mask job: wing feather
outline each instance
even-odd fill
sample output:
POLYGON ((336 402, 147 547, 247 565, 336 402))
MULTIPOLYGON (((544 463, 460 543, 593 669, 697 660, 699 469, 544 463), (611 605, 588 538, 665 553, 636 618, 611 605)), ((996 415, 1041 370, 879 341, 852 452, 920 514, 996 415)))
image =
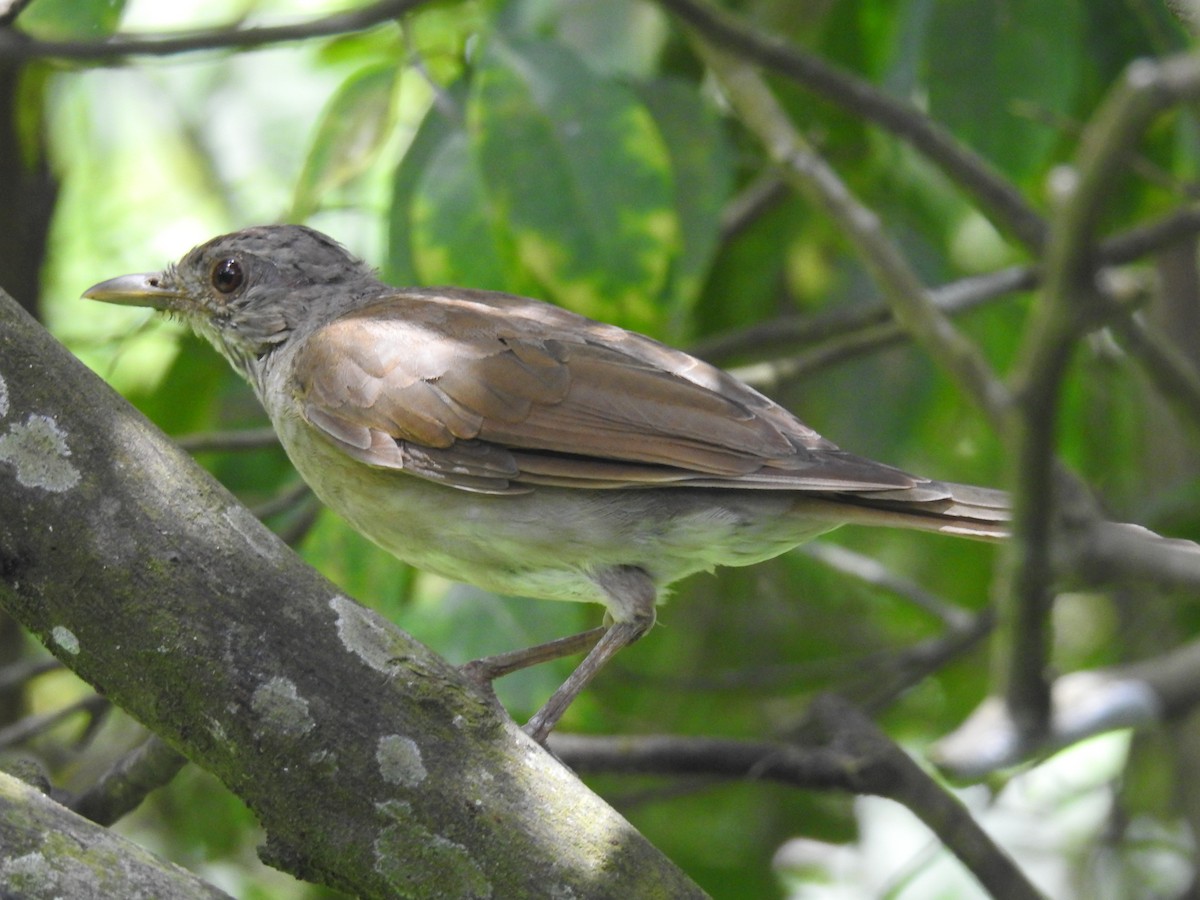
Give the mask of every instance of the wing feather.
POLYGON ((844 453, 773 402, 720 370, 650 339, 531 300, 494 293, 443 289, 397 291, 327 324, 308 337, 293 361, 293 384, 308 420, 348 453, 373 465, 396 468, 468 490, 506 492, 537 484, 585 487, 670 485, 719 486, 768 489, 869 491, 908 488, 919 481, 901 471, 844 453))

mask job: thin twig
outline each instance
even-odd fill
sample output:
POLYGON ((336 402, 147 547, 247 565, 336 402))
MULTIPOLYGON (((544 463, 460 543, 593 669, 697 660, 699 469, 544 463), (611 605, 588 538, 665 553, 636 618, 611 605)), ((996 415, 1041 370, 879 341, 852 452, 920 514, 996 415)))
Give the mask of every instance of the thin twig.
POLYGON ((10 0, 9 6, 0 13, 0 29, 5 29, 12 25, 16 19, 34 0, 10 0))
POLYGON ((434 105, 442 117, 459 127, 465 127, 466 114, 462 106, 438 79, 432 74, 414 40, 412 27, 405 27, 402 32, 407 64, 419 76, 431 93, 434 105))
POLYGON ((28 716, 0 730, 0 750, 19 745, 54 727, 79 712, 86 713, 93 721, 111 706, 103 697, 91 694, 50 713, 28 716))
POLYGON ((223 452, 253 450, 279 446, 279 439, 273 428, 269 427, 251 429, 243 429, 193 433, 175 438, 178 445, 189 453, 208 452, 223 452))
MULTIPOLYGON (((840 306, 816 315, 783 317, 697 341, 690 349, 694 354, 712 360, 748 353, 761 353, 779 345, 830 342, 810 353, 773 361, 781 377, 796 377, 842 360, 908 339, 908 334, 896 324, 885 302, 873 300, 840 306)), ((1041 270, 1035 265, 1010 266, 984 275, 969 276, 928 290, 928 299, 947 315, 959 315, 978 308, 1014 292, 1032 290, 1042 283, 1041 270)), ((1200 207, 1192 205, 1107 239, 1098 248, 1098 261, 1106 266, 1129 263, 1173 243, 1200 233, 1200 207)))
POLYGON ((303 540, 315 525, 319 518, 323 508, 315 496, 310 496, 303 507, 300 514, 291 522, 277 532, 280 539, 290 546, 295 547, 303 540))
POLYGON ((966 627, 974 618, 971 614, 933 594, 914 581, 904 577, 891 570, 875 559, 827 541, 819 541, 804 545, 800 548, 802 553, 837 571, 889 592, 906 600, 950 628, 954 629, 966 627))
POLYGON ((1142 367, 1166 401, 1176 405, 1195 423, 1200 423, 1200 374, 1182 352, 1162 336, 1148 329, 1140 316, 1134 316, 1115 320, 1111 326, 1125 348, 1142 367))
POLYGON ((152 734, 140 745, 121 758, 94 786, 75 800, 70 806, 74 811, 100 825, 110 825, 136 808, 150 792, 170 782, 189 760, 157 736, 152 734))
POLYGON ((1194 237, 1200 229, 1200 205, 1191 204, 1159 218, 1135 227, 1105 240, 1100 245, 1098 251, 1099 262, 1107 265, 1128 263, 1182 239, 1194 237))
POLYGON ((1200 589, 1200 545, 1188 540, 1165 538, 1141 526, 1109 522, 1098 518, 1092 509, 1076 510, 1070 498, 1064 507, 1054 548, 1059 566, 1068 568, 1083 584, 1129 584, 1195 591, 1200 589))
POLYGON ((55 658, 48 656, 33 656, 17 661, 0 668, 0 691, 9 689, 23 684, 40 675, 62 668, 62 663, 55 658))
POLYGON ((805 747, 766 741, 747 741, 734 739, 661 735, 629 736, 586 736, 554 732, 548 739, 548 748, 572 769, 582 773, 646 774, 775 781, 797 788, 854 792, 860 788, 860 777, 855 762, 825 747, 805 747))
POLYGON ((943 634, 929 638, 899 652, 885 664, 883 671, 896 673, 894 677, 876 680, 871 686, 871 690, 858 700, 860 707, 868 714, 880 713, 896 702, 913 687, 980 644, 994 630, 996 618, 993 609, 986 609, 971 617, 963 626, 949 629, 943 634))
POLYGON ((819 736, 806 747, 788 743, 663 736, 597 738, 559 734, 550 735, 548 746, 564 763, 581 772, 609 772, 774 781, 800 788, 873 794, 899 801, 921 819, 995 897, 1030 899, 1042 896, 1001 848, 982 830, 959 800, 937 783, 859 711, 838 698, 824 696, 813 703, 812 714, 819 736))
POLYGON ((987 698, 962 725, 931 748, 930 757, 946 772, 958 778, 977 779, 1042 756, 1103 733, 1122 728, 1146 729, 1190 714, 1200 702, 1200 641, 1193 641, 1168 653, 1125 666, 1073 672, 1056 679, 1051 687, 1052 712, 1049 729, 1036 744, 1024 739, 1000 697, 987 698))
POLYGON ((785 198, 789 192, 787 184, 777 172, 771 171, 765 173, 752 182, 732 199, 721 212, 719 243, 724 244, 735 239, 755 221, 785 198))
POLYGON ((756 71, 751 66, 697 39, 697 46, 718 79, 742 121, 761 140, 790 183, 829 214, 855 246, 896 318, 996 424, 1002 423, 1009 400, 1007 391, 989 368, 978 348, 954 328, 948 318, 929 301, 927 292, 895 244, 884 234, 877 216, 857 200, 828 165, 811 148, 794 127, 756 71))
POLYGON ((1060 214, 1053 218, 1046 259, 1043 292, 1013 376, 1013 395, 1018 399, 1005 432, 1010 442, 1014 486, 1014 541, 1009 543, 1006 615, 1006 698, 1021 739, 1037 745, 1048 728, 1051 709, 1045 665, 1049 639, 1047 619, 1055 574, 1052 534, 1058 511, 1053 499, 1062 482, 1054 459, 1061 387, 1076 342, 1110 310, 1096 273, 1096 226, 1114 183, 1150 122, 1165 108, 1200 91, 1200 64, 1191 57, 1178 57, 1161 63, 1135 62, 1085 129, 1074 169, 1059 173, 1060 214))
POLYGON ((251 508, 251 512, 261 521, 274 516, 290 511, 299 506, 312 496, 312 492, 307 483, 298 479, 296 482, 286 487, 268 500, 251 508))
POLYGON ((980 204, 1002 230, 1010 233, 1029 249, 1039 250, 1046 236, 1046 225, 1015 188, 980 157, 957 141, 947 130, 914 107, 889 96, 867 82, 773 36, 757 32, 709 4, 688 0, 658 0, 659 5, 673 12, 712 45, 772 69, 866 120, 872 121, 914 146, 936 163, 980 204))
POLYGON ((221 28, 176 34, 141 35, 119 34, 102 41, 46 41, 33 39, 8 31, 0 31, 0 62, 22 61, 34 59, 57 59, 111 63, 133 56, 171 56, 201 51, 252 48, 357 32, 394 20, 429 2, 429 0, 382 0, 360 9, 333 14, 302 23, 244 28, 221 28))
MULTIPOLYGON (((825 343, 817 352, 824 352, 830 345, 852 347, 875 347, 907 338, 907 333, 899 327, 886 303, 873 299, 868 301, 838 306, 816 315, 783 317, 719 335, 695 343, 689 350, 705 359, 718 359, 744 353, 761 352, 778 345, 825 343)), ((970 276, 926 291, 927 299, 946 315, 958 315, 977 308, 1008 294, 1034 287, 1038 281, 1037 269, 1029 266, 1014 266, 984 275, 970 276)))
POLYGON ((879 767, 886 767, 891 777, 877 786, 874 792, 902 804, 917 816, 960 860, 994 897, 1032 900, 1043 896, 1008 856, 982 828, 959 799, 937 782, 858 710, 834 697, 823 697, 813 705, 814 722, 830 737, 830 745, 856 759, 878 762, 879 767))

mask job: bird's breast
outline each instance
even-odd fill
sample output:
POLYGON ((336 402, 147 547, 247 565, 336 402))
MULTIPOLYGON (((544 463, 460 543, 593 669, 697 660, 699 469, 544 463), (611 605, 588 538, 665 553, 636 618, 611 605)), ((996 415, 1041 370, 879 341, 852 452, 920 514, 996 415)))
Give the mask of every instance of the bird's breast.
POLYGON ((540 487, 526 493, 497 496, 466 491, 413 476, 403 471, 370 466, 345 454, 331 441, 297 415, 274 415, 275 428, 293 464, 321 500, 377 545, 419 569, 501 593, 549 599, 605 603, 606 598, 593 575, 610 566, 636 566, 647 571, 660 588, 689 574, 719 565, 747 565, 774 556, 832 526, 821 526, 799 534, 794 524, 786 525, 787 495, 774 492, 676 488, 598 490, 540 487))

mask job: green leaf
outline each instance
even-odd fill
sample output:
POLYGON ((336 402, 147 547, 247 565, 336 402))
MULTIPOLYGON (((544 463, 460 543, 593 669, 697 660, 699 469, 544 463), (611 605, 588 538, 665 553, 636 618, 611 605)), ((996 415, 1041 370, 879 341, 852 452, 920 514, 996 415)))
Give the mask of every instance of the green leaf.
POLYGON ((290 218, 297 221, 305 218, 318 208, 328 193, 342 186, 367 169, 389 136, 393 121, 391 110, 394 90, 398 75, 397 67, 391 63, 369 67, 350 77, 331 98, 324 111, 297 186, 290 218))
POLYGON ((927 84, 931 114, 949 126, 964 141, 1010 174, 1027 175, 1042 163, 1060 135, 1041 119, 1068 116, 1078 89, 1082 50, 1080 9, 1075 1, 1047 3, 1035 0, 941 0, 933 13, 925 56, 928 61, 927 84))
MULTIPOLYGON (((462 128, 435 103, 431 106, 418 127, 396 171, 392 186, 392 199, 390 209, 388 251, 383 270, 384 279, 393 284, 417 284, 422 281, 413 252, 413 213, 417 193, 424 180, 426 171, 445 143, 462 128)), ((466 84, 457 84, 448 90, 446 96, 450 104, 461 104, 466 98, 466 84)))
POLYGON ((724 131, 716 114, 691 85, 677 79, 661 79, 645 85, 638 92, 652 115, 669 154, 675 187, 674 193, 676 217, 680 225, 681 249, 673 267, 668 295, 674 308, 689 308, 699 295, 716 251, 721 229, 720 215, 733 186, 733 155, 724 131))
POLYGON ((569 3, 557 3, 544 7, 548 21, 543 25, 530 28, 531 32, 538 33, 538 28, 550 27, 561 42, 571 47, 595 71, 607 74, 622 73, 630 77, 647 78, 653 74, 669 32, 668 21, 660 8, 637 0, 573 0, 569 3))
POLYGON ((37 0, 17 17, 20 29, 33 37, 44 40, 93 39, 107 37, 115 31, 125 6, 125 0, 37 0))
POLYGON ((410 237, 415 265, 423 283, 456 284, 495 290, 517 290, 509 275, 514 267, 511 249, 504 246, 504 239, 490 214, 479 171, 471 154, 466 133, 459 131, 449 135, 429 160, 413 198, 410 237))
POLYGON ((563 304, 594 317, 619 317, 624 325, 646 330, 661 330, 667 316, 656 301, 665 287, 679 242, 669 155, 649 113, 624 86, 596 77, 564 47, 541 42, 496 38, 489 46, 468 98, 467 121, 483 180, 496 216, 509 229, 519 262, 563 304))

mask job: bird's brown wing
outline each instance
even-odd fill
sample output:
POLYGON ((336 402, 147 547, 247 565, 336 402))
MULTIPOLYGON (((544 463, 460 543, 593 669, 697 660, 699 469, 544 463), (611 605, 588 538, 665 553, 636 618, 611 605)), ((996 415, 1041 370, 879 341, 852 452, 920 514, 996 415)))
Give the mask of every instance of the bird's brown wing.
POLYGON ((309 337, 294 361, 294 384, 306 416, 346 452, 372 465, 397 468, 468 490, 505 493, 538 484, 596 488, 666 484, 828 491, 868 491, 910 487, 920 481, 900 471, 842 452, 770 400, 712 366, 639 335, 527 299, 486 292, 421 290, 398 292, 327 324, 309 337))

